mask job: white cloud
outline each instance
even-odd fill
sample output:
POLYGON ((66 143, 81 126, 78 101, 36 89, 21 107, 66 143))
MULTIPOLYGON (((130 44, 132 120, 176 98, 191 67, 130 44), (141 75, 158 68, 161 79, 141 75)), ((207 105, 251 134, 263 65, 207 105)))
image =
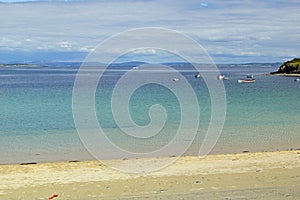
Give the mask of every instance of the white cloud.
POLYGON ((72 47, 72 44, 66 41, 62 41, 64 42, 59 42, 59 44, 58 45, 63 49, 69 50, 70 51, 72 47))
POLYGON ((136 0, 118 1, 100 1, 89 0, 64 3, 62 1, 6 4, 0 4, 0 49, 32 51, 41 49, 55 51, 80 51, 85 52, 92 51, 96 45, 113 34, 133 28, 154 26, 175 29, 191 36, 203 45, 212 54, 223 54, 228 59, 228 55, 237 56, 243 52, 255 61, 260 55, 273 59, 283 47, 287 55, 297 55, 299 51, 296 44, 300 42, 300 29, 297 25, 300 19, 300 3, 295 0, 289 0, 279 3, 275 1, 262 1, 256 0, 244 1, 232 0, 224 1, 212 0, 205 2, 200 2, 196 0, 185 1, 157 0, 140 1, 136 0))
POLYGON ((79 51, 82 52, 93 52, 95 49, 96 48, 86 47, 81 47, 79 51))
POLYGON ((150 48, 144 48, 140 49, 137 49, 132 52, 134 54, 157 54, 158 53, 156 49, 150 48))

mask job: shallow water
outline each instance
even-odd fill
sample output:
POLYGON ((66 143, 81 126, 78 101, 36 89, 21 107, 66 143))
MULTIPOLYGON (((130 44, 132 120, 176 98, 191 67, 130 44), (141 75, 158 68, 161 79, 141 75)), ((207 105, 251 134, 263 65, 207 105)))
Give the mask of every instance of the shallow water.
MULTIPOLYGON (((61 67, 17 68, 0 68, 0 163, 15 163, 35 161, 39 162, 52 161, 86 159, 92 159, 82 144, 75 128, 72 111, 72 91, 78 67, 61 67)), ((219 66, 221 73, 230 78, 223 82, 226 90, 227 108, 225 125, 217 144, 211 153, 234 153, 246 150, 253 151, 270 151, 281 149, 300 148, 300 114, 299 110, 300 88, 300 83, 295 81, 292 77, 268 76, 260 75, 278 69, 274 66, 253 64, 248 66, 238 65, 225 65, 219 66), (248 74, 254 74, 257 82, 246 84, 238 84, 236 79, 243 78, 248 74)), ((161 104, 165 109, 168 117, 165 124, 165 128, 158 134, 145 140, 132 138, 120 131, 113 117, 111 109, 111 96, 113 88, 120 77, 130 68, 121 66, 104 74, 97 89, 95 100, 95 108, 99 123, 111 141, 121 148, 131 152, 144 153, 154 151, 166 145, 175 135, 181 119, 180 106, 190 106, 188 105, 181 105, 175 95, 167 88, 154 84, 149 84, 140 88, 132 95, 129 105, 131 116, 135 123, 141 126, 149 124, 150 120, 148 113, 150 107, 155 104, 161 104)), ((199 100, 200 114, 200 124, 198 133, 192 145, 186 153, 190 155, 197 155, 201 144, 206 133, 211 115, 210 97, 204 79, 194 79, 195 71, 179 67, 182 73, 192 86, 199 100)), ((182 145, 191 141, 175 140, 174 150, 182 145)), ((121 158, 106 150, 107 158, 121 158)), ((166 152, 163 156, 173 156, 172 152, 166 152)), ((95 141, 95 144, 102 145, 101 141, 95 141)), ((88 72, 86 76, 92 76, 93 72, 88 72)), ((122 124, 126 128, 126 123, 122 124)), ((188 127, 185 132, 189 132, 188 127)))

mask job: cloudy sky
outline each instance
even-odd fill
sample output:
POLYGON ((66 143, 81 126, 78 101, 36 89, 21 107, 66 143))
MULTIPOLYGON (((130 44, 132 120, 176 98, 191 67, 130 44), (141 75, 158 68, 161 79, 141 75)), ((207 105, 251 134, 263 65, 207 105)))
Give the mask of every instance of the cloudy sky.
MULTIPOLYGON (((58 61, 83 61, 86 55, 94 50, 99 43, 113 35, 135 28, 152 27, 160 27, 175 30, 190 37, 203 46, 216 63, 277 62, 281 62, 294 57, 299 57, 300 48, 300 0, 274 0, 270 1, 252 0, 228 0, 224 1, 218 0, 190 0, 186 1, 178 0, 63 0, 28 1, 22 0, 17 1, 8 0, 0 2, 0 62, 58 61)), ((159 54, 164 52, 151 50, 149 58, 153 59, 158 58, 165 62, 159 54)), ((147 59, 147 54, 142 56, 137 53, 130 59, 137 60, 147 59)))

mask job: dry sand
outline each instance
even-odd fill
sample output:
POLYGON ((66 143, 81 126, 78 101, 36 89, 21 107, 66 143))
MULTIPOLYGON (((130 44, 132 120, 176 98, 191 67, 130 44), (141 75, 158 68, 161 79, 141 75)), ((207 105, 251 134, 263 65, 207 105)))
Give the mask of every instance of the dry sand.
MULTIPOLYGON (((271 199, 300 199, 300 150, 290 151, 220 155, 210 155, 201 160, 199 157, 183 157, 171 165, 158 171, 146 174, 133 174, 123 173, 112 169, 102 164, 98 161, 72 162, 56 163, 46 163, 27 165, 0 165, 0 199, 46 199, 55 193, 59 195, 56 199, 176 199, 271 199)), ((111 161, 124 166, 124 163, 131 163, 132 167, 137 166, 141 163, 149 162, 153 163, 172 158, 149 158, 145 159, 134 159, 111 161)))

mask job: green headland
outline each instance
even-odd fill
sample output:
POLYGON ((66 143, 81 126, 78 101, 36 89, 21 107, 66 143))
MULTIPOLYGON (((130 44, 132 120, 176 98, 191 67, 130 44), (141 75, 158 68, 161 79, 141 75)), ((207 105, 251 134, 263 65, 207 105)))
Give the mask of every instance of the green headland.
POLYGON ((296 76, 300 76, 300 58, 295 58, 291 60, 283 63, 276 72, 272 72, 269 74, 275 75, 279 75, 296 76))

